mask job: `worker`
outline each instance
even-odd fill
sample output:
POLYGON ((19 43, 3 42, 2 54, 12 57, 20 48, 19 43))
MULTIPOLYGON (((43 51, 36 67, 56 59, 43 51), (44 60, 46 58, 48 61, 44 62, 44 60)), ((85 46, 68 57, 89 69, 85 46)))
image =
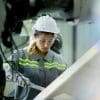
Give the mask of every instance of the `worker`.
MULTIPOLYGON (((38 18, 33 26, 34 31, 33 36, 34 37, 33 42, 31 38, 31 42, 27 48, 20 50, 12 54, 13 55, 9 58, 13 60, 18 66, 18 70, 25 78, 26 81, 27 79, 27 78, 33 83, 43 87, 45 87, 47 86, 54 80, 67 68, 66 65, 66 60, 65 62, 61 55, 56 53, 50 49, 52 45, 54 42, 55 38, 57 34, 60 34, 60 32, 57 25, 55 20, 51 17, 48 15, 45 16, 42 16, 38 18)), ((35 90, 37 89, 30 88, 28 92, 28 95, 25 95, 25 92, 24 87, 18 86, 15 93, 16 99, 18 99, 22 97, 23 95, 25 96, 23 100, 33 100, 33 98, 41 91, 35 90)))

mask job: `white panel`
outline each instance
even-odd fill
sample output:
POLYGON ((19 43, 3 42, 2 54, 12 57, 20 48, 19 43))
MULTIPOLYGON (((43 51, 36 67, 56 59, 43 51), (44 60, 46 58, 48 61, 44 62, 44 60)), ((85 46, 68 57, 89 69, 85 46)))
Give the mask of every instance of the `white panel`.
POLYGON ((82 22, 78 24, 77 29, 77 41, 76 45, 77 43, 76 47, 77 45, 76 50, 77 48, 76 53, 76 59, 77 59, 83 55, 88 49, 94 45, 95 45, 95 44, 99 39, 100 41, 100 25, 99 25, 96 23, 91 23, 91 24, 88 22, 82 22))
POLYGON ((60 29, 62 35, 63 45, 61 54, 63 55, 69 67, 72 63, 72 28, 73 26, 68 24, 66 21, 62 20, 57 20, 58 25, 60 29))
POLYGON ((100 40, 95 46, 88 51, 79 59, 68 69, 54 81, 45 89, 33 100, 100 100, 100 40))

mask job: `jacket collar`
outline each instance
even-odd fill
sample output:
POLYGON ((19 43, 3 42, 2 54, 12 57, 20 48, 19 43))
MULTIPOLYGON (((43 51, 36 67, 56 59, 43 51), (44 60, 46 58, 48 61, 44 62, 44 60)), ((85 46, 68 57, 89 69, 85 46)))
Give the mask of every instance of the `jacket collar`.
MULTIPOLYGON (((48 52, 44 58, 45 61, 52 62, 54 57, 53 51, 49 49, 48 52)), ((36 53, 32 55, 32 59, 33 57, 34 59, 35 60, 43 59, 43 57, 42 57, 37 53, 36 53)))

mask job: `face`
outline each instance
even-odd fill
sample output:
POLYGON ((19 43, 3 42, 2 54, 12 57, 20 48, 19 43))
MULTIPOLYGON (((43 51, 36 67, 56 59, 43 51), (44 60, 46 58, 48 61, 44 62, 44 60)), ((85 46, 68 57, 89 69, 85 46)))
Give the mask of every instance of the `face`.
POLYGON ((54 35, 50 34, 47 34, 43 33, 38 36, 34 38, 36 38, 36 45, 38 48, 42 53, 46 53, 51 46, 54 40, 54 35))
POLYGON ((6 16, 6 12, 5 7, 3 0, 0 0, 0 36, 1 34, 1 33, 4 29, 4 24, 6 16))

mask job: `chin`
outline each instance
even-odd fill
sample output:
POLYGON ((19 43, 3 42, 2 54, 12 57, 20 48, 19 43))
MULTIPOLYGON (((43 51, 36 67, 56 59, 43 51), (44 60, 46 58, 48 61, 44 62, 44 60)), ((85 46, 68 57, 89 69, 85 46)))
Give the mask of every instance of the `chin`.
POLYGON ((42 53, 45 53, 49 50, 41 50, 42 53))

